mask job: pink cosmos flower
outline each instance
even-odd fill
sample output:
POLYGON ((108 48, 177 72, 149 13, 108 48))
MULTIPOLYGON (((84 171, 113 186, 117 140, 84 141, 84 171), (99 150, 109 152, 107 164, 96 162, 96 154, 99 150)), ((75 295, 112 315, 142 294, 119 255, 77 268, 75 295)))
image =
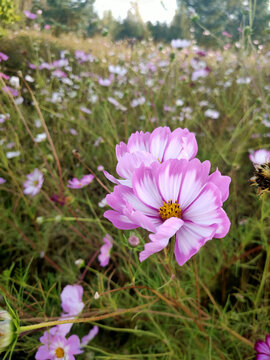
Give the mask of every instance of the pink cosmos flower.
POLYGON ((3 80, 8 80, 11 78, 9 76, 1 72, 0 73, 0 78, 5 79, 3 80))
POLYGON ((1 52, 0 53, 0 62, 5 61, 7 61, 9 58, 9 56, 1 52))
POLYGON ((107 87, 111 85, 114 78, 114 75, 111 74, 109 77, 110 78, 105 79, 101 78, 100 77, 98 81, 99 85, 107 87))
POLYGON ((195 254, 209 240, 213 238, 222 238, 229 232, 230 222, 222 207, 224 201, 228 198, 230 178, 226 176, 222 176, 218 170, 209 176, 210 164, 209 160, 202 163, 196 158, 190 161, 183 159, 170 159, 163 163, 154 162, 148 167, 143 164, 135 170, 132 179, 132 188, 121 185, 115 186, 114 191, 106 197, 107 202, 114 210, 105 211, 104 216, 112 222, 115 227, 126 230, 141 227, 151 232, 149 236, 151 241, 145 245, 144 249, 140 254, 140 261, 143 261, 151 255, 164 249, 172 236, 176 235, 176 239, 174 252, 177 262, 181 266, 195 254))
POLYGON ((229 33, 225 31, 224 32, 223 30, 222 35, 229 38, 232 38, 232 34, 229 33))
POLYGON ((87 335, 82 338, 81 345, 84 346, 88 344, 98 333, 99 331, 99 327, 95 325, 90 331, 87 335))
POLYGON ((45 345, 40 346, 35 356, 35 360, 55 360, 60 359, 71 360, 75 360, 74 354, 75 355, 83 353, 81 349, 80 338, 76 335, 72 335, 67 340, 64 336, 58 335, 53 335, 49 332, 45 332, 43 336, 40 339, 41 343, 45 345))
POLYGON ((4 184, 6 181, 4 178, 0 177, 0 185, 4 184))
POLYGON ((87 114, 92 114, 92 111, 89 109, 83 106, 81 106, 80 109, 81 111, 87 114))
POLYGON ((258 165, 265 164, 265 163, 270 162, 270 151, 269 151, 265 149, 261 149, 254 151, 250 153, 249 157, 251 161, 252 161, 254 165, 258 165))
POLYGON ((151 133, 137 132, 132 134, 129 139, 127 144, 122 142, 116 146, 116 155, 118 162, 116 169, 116 173, 125 180, 118 180, 106 172, 104 172, 105 176, 111 181, 117 184, 120 183, 127 186, 131 186, 133 171, 143 163, 148 166, 154 162, 161 163, 169 159, 185 159, 190 160, 196 156, 198 148, 195 136, 194 134, 185 129, 178 128, 172 132, 169 127, 158 127, 151 133))
POLYGON ((32 20, 36 19, 37 17, 37 15, 30 12, 31 11, 25 10, 24 13, 26 17, 32 20))
POLYGON ((7 93, 11 94, 13 97, 17 97, 19 94, 18 90, 17 90, 13 88, 8 86, 4 86, 3 88, 2 86, 2 90, 6 93, 7 93))
POLYGON ((35 168, 33 172, 27 175, 27 180, 23 183, 24 191, 23 189, 24 194, 32 196, 32 197, 38 194, 40 191, 44 181, 44 177, 42 173, 39 169, 35 168))
POLYGON ((171 42, 171 46, 174 48, 178 49, 179 48, 185 48, 191 45, 191 41, 184 39, 173 39, 171 42))
POLYGON ((83 294, 83 290, 82 286, 78 285, 66 285, 61 294, 61 304, 63 311, 69 315, 76 316, 83 310, 84 306, 82 299, 83 294))
POLYGON ((268 334, 267 336, 266 334, 265 342, 261 340, 258 340, 255 344, 254 349, 255 349, 257 353, 256 356, 256 360, 270 360, 270 334, 268 334))
POLYGON ((79 189, 84 187, 88 185, 93 181, 94 177, 94 176, 90 174, 88 175, 84 175, 80 180, 76 178, 72 178, 74 179, 68 181, 68 187, 74 189, 79 189))
POLYGON ((113 241, 112 237, 108 234, 106 234, 106 235, 103 239, 103 240, 105 244, 101 247, 99 257, 98 255, 98 259, 99 261, 101 266, 104 267, 108 265, 110 258, 110 251, 113 245, 113 241))
POLYGON ((46 30, 48 30, 52 27, 48 24, 45 24, 44 29, 46 30))

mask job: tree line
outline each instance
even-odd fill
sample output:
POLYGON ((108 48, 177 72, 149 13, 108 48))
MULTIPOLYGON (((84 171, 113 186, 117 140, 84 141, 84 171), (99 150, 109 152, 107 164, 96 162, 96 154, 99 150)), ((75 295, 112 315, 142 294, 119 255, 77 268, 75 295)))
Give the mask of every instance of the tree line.
POLYGON ((64 32, 75 32, 86 37, 91 37, 99 33, 104 36, 108 34, 115 40, 135 38, 139 40, 153 38, 154 41, 167 43, 176 38, 195 39, 199 45, 217 45, 221 40, 226 38, 226 42, 236 41, 242 36, 246 34, 259 42, 268 40, 270 16, 269 0, 176 0, 177 8, 174 18, 170 24, 159 22, 154 24, 150 22, 143 23, 137 3, 134 1, 124 20, 120 21, 115 19, 110 11, 104 12, 103 17, 99 18, 94 9, 94 0, 19 0, 16 7, 13 0, 0 0, 0 21, 2 25, 18 21, 18 13, 26 9, 35 12, 42 9, 42 16, 38 18, 41 28, 46 24, 50 26, 56 36, 64 32))

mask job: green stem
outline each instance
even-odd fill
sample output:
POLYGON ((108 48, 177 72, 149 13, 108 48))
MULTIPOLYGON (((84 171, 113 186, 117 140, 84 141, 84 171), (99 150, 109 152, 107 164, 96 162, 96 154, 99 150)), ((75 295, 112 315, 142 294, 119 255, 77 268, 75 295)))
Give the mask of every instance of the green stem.
POLYGON ((23 326, 18 329, 18 333, 20 334, 24 332, 50 327, 63 324, 76 323, 85 323, 97 321, 112 317, 114 317, 127 313, 132 313, 137 312, 146 307, 150 306, 158 300, 155 300, 150 303, 141 305, 133 308, 127 309, 118 310, 114 312, 108 314, 104 314, 91 317, 83 318, 72 319, 60 320, 44 322, 38 324, 23 326))

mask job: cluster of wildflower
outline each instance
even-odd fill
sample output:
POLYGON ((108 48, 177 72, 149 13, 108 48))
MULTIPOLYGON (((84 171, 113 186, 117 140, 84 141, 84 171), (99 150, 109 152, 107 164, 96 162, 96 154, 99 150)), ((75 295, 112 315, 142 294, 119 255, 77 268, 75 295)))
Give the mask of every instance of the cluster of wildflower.
POLYGON ((195 135, 186 129, 178 128, 172 132, 168 127, 158 127, 152 133, 137 132, 131 135, 127 144, 122 142, 116 146, 116 154, 118 162, 115 170, 122 179, 117 179, 104 171, 107 178, 116 184, 112 193, 106 196, 106 200, 113 210, 106 211, 104 216, 112 222, 115 227, 125 230, 129 230, 141 227, 150 232, 150 242, 146 243, 144 249, 139 255, 141 262, 151 255, 164 249, 168 244, 171 237, 176 236, 174 252, 178 264, 182 265, 194 255, 209 240, 213 238, 222 238, 229 232, 230 222, 222 207, 229 194, 230 177, 221 175, 218 169, 213 173, 209 174, 211 163, 207 161, 202 162, 195 157, 198 149, 195 135))
MULTIPOLYGON (((94 326, 87 335, 82 338, 81 341, 77 335, 71 335, 68 339, 66 336, 71 330, 73 324, 70 323, 58 325, 45 332, 39 341, 44 345, 40 346, 35 356, 35 360, 54 360, 58 359, 75 360, 74 356, 83 353, 83 347, 87 345, 97 334, 99 330, 97 326, 94 326)), ((61 307, 64 312, 61 316, 61 320, 73 320, 83 310, 84 304, 82 300, 83 292, 82 286, 78 285, 67 285, 63 290, 61 294, 61 307)))

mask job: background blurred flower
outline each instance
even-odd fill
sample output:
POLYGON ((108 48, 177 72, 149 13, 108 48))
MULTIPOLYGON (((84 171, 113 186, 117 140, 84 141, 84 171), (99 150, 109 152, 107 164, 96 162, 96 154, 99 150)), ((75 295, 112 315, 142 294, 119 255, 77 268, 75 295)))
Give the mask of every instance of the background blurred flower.
POLYGON ((31 11, 25 10, 24 13, 26 17, 32 20, 36 19, 37 17, 37 15, 33 13, 29 12, 31 11))
POLYGON ((28 195, 33 196, 37 195, 40 191, 44 181, 44 178, 42 172, 38 169, 36 168, 33 172, 27 175, 27 180, 23 183, 24 191, 23 189, 24 194, 28 195))
POLYGON ((108 234, 106 234, 106 235, 103 239, 103 240, 105 244, 101 247, 99 257, 98 255, 98 259, 99 261, 101 266, 104 267, 108 265, 110 258, 110 251, 113 245, 113 241, 112 237, 108 234))
POLYGON ((264 164, 268 162, 270 162, 270 151, 269 151, 265 149, 258 149, 260 150, 253 151, 250 153, 249 158, 253 163, 255 165, 259 165, 264 164))
POLYGON ((1 52, 0 53, 0 62, 5 61, 7 61, 9 57, 7 57, 9 56, 1 52))
POLYGON ((90 174, 88 175, 84 175, 80 180, 76 178, 72 178, 74 179, 68 181, 68 187, 74 189, 79 189, 84 187, 88 185, 93 181, 94 177, 94 176, 90 174))

